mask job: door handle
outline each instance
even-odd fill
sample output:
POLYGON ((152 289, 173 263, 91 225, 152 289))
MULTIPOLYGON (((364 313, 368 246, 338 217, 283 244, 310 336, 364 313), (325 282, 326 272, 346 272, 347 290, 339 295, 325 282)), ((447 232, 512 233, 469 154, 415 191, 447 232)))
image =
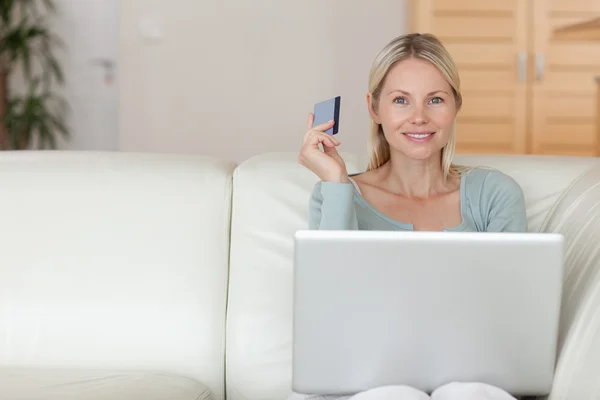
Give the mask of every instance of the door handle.
POLYGON ((90 62, 93 65, 98 66, 104 69, 105 79, 105 84, 110 84, 113 82, 115 73, 115 62, 111 59, 99 58, 97 59, 91 59, 90 62))
POLYGON ((114 68, 115 64, 113 60, 111 59, 102 58, 98 58, 96 59, 91 59, 90 62, 93 65, 99 66, 104 68, 107 71, 112 71, 114 68))
POLYGON ((524 83, 526 82, 527 78, 527 53, 524 51, 522 51, 518 53, 518 78, 519 82, 524 83))
POLYGON ((538 82, 539 81, 543 80, 544 72, 544 68, 545 58, 543 53, 536 53, 535 62, 535 78, 538 82))

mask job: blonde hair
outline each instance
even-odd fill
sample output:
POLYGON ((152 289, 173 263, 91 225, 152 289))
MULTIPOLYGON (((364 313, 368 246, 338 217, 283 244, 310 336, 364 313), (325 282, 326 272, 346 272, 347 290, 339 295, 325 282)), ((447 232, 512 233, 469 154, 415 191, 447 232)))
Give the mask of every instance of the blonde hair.
MULTIPOLYGON (((376 110, 386 76, 393 65, 400 61, 412 58, 424 59, 436 66, 448 82, 452 88, 457 110, 462 106, 462 97, 460 91, 460 81, 457 69, 452 58, 438 38, 431 34, 412 33, 396 37, 384 47, 374 60, 369 77, 369 91, 372 96, 372 108, 376 110)), ((371 120, 371 127, 369 145, 369 160, 367 171, 376 169, 389 161, 391 156, 390 147, 385 137, 381 125, 371 120)), ((449 140, 442 150, 442 170, 446 179, 452 176, 461 175, 470 168, 456 165, 452 162, 455 151, 456 138, 455 125, 453 125, 449 140)))

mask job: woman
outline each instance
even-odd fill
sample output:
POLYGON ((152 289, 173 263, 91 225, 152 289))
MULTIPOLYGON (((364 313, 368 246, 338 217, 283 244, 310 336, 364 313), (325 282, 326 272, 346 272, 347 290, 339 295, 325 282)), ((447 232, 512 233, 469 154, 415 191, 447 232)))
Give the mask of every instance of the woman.
MULTIPOLYGON (((369 78, 368 108, 372 121, 370 137, 370 158, 366 172, 349 176, 344 162, 336 150, 341 142, 324 132, 334 125, 332 121, 312 128, 314 116, 309 114, 308 127, 298 161, 321 178, 314 188, 310 202, 309 228, 313 229, 336 230, 358 229, 365 230, 527 232, 527 226, 524 197, 520 186, 510 177, 494 169, 459 166, 452 163, 455 145, 455 118, 462 104, 459 78, 454 62, 439 40, 431 34, 407 34, 394 39, 376 56, 369 78)), ((500 389, 479 383, 450 383, 436 390, 432 395, 433 399, 496 400, 515 398, 500 389)), ((378 399, 420 400, 430 398, 425 394, 409 387, 400 386, 373 389, 353 396, 351 400, 378 399)), ((333 397, 313 397, 295 394, 291 398, 337 398, 333 397)), ((336 397, 343 400, 351 397, 336 397)))

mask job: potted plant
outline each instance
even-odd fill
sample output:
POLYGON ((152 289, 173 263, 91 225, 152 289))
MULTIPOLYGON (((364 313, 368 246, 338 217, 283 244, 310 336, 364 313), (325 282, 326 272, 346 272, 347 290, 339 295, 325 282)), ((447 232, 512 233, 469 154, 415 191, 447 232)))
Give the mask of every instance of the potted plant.
POLYGON ((66 102, 52 91, 55 87, 64 83, 63 71, 55 55, 55 50, 61 44, 48 28, 48 18, 55 10, 55 0, 0 0, 0 150, 25 150, 35 146, 40 149, 55 149, 58 135, 68 139, 69 133, 65 120, 66 102), (11 92, 10 78, 19 68, 22 72, 25 87, 19 92, 11 92))

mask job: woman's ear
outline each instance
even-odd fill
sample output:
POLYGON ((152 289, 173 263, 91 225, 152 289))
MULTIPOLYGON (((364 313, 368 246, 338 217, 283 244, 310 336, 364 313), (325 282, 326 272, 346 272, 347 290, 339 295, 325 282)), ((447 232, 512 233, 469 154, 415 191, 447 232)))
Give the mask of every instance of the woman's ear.
POLYGON ((374 107, 373 101, 373 97, 372 93, 368 93, 367 96, 368 111, 372 119, 375 123, 380 124, 380 120, 378 115, 374 107))

